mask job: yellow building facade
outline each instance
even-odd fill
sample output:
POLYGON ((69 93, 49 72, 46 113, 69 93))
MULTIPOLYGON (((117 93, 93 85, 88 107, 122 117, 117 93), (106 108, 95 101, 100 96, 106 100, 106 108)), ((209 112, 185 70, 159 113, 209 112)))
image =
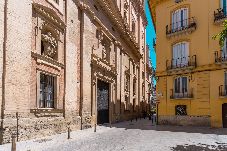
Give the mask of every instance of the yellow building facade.
POLYGON ((157 94, 158 102, 157 104, 158 124, 188 125, 207 126, 216 127, 227 127, 227 52, 226 41, 223 48, 220 47, 218 40, 211 38, 223 29, 222 23, 227 17, 227 0, 149 0, 149 4, 155 26, 157 37, 156 47, 157 61, 157 69, 156 73, 157 79, 157 94))

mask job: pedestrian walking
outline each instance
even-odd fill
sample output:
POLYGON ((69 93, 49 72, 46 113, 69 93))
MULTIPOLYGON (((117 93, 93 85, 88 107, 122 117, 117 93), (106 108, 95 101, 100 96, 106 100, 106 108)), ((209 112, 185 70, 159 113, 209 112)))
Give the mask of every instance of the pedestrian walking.
POLYGON ((153 114, 154 114, 152 110, 151 113, 151 117, 152 127, 154 123, 154 119, 153 114))

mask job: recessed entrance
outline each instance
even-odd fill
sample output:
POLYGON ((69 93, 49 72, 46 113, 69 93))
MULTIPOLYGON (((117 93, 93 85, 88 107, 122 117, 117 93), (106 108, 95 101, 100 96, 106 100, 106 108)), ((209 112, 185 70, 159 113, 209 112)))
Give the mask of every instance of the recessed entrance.
POLYGON ((223 128, 227 128, 227 104, 226 103, 222 105, 222 118, 223 124, 223 128))
POLYGON ((104 82, 100 80, 98 80, 97 87, 97 113, 98 111, 97 120, 97 124, 100 124, 109 123, 109 83, 104 82))

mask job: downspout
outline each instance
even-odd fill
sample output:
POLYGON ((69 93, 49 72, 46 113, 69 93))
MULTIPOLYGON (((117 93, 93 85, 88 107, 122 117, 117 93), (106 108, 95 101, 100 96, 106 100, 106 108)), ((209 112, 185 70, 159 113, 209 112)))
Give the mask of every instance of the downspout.
POLYGON ((7 47, 6 49, 7 37, 7 20, 8 4, 8 0, 5 0, 4 11, 4 30, 3 47, 3 64, 2 68, 3 66, 2 79, 2 104, 1 109, 2 107, 1 112, 1 127, 0 144, 4 143, 3 142, 3 121, 4 117, 5 105, 5 85, 6 69, 6 53, 7 47))
MULTIPOLYGON (((65 105, 66 107, 65 103, 66 103, 65 97, 66 91, 66 66, 67 68, 66 59, 67 59, 66 56, 66 42, 67 42, 66 38, 67 34, 67 30, 66 29, 68 28, 63 29, 65 30, 64 35, 64 100, 63 98, 64 101, 63 106, 64 110, 63 115, 65 119, 66 117, 66 110, 65 105)), ((65 23, 67 27, 67 7, 68 3, 67 5, 67 0, 65 0, 65 23)))
POLYGON ((83 35, 84 31, 84 13, 83 9, 84 1, 83 4, 80 10, 80 20, 81 18, 80 23, 80 110, 79 114, 81 118, 81 131, 83 128, 83 112, 82 114, 83 110, 82 112, 83 108, 83 37, 84 33, 83 35))

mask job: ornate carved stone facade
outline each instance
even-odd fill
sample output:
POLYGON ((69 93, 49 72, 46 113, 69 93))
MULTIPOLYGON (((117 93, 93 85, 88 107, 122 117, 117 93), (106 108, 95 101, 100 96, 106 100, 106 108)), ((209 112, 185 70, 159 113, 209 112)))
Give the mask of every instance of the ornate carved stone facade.
POLYGON ((69 126, 72 130, 92 127, 96 124, 99 113, 96 105, 101 103, 99 99, 98 95, 104 95, 101 99, 108 99, 108 107, 106 103, 104 108, 108 108, 107 118, 109 123, 130 119, 137 116, 140 116, 141 112, 148 109, 147 105, 149 100, 148 89, 149 79, 146 78, 148 55, 146 51, 146 34, 145 30, 147 22, 145 17, 144 8, 144 1, 138 0, 61 0, 57 1, 51 0, 20 0, 10 1, 4 0, 4 2, 0 2, 0 41, 4 41, 0 51, 0 60, 2 65, 0 69, 1 74, 0 79, 1 84, 0 89, 1 128, 0 139, 1 143, 9 142, 12 134, 16 134, 18 140, 24 140, 64 132, 65 132, 69 126), (97 85, 99 81, 104 81, 105 89, 97 85), (18 9, 17 3, 22 9, 18 9))

